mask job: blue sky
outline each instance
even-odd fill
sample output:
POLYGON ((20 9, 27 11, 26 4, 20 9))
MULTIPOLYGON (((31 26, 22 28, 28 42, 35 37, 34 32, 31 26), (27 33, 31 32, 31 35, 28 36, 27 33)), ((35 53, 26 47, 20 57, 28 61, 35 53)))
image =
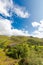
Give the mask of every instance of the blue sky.
POLYGON ((8 1, 4 0, 0 0, 0 35, 8 35, 21 36, 30 36, 39 37, 43 38, 43 0, 6 0, 8 1))

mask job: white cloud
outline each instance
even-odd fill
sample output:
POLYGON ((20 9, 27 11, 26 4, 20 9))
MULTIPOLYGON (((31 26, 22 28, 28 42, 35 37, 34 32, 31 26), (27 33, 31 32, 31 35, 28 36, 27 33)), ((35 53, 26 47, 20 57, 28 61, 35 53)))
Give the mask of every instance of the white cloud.
POLYGON ((18 36, 30 36, 28 32, 28 31, 19 30, 17 29, 13 29, 12 32, 13 35, 18 36))
POLYGON ((20 17, 23 18, 27 18, 31 15, 26 11, 24 11, 26 10, 21 7, 17 6, 14 8, 15 14, 16 14, 20 17))
MULTIPOLYGON (((13 4, 13 0, 0 0, 0 14, 1 14, 5 16, 11 17, 13 14, 11 13, 14 13, 18 16, 22 18, 28 18, 30 15, 25 9, 15 4, 13 4), (10 10, 10 14, 9 12, 10 10)), ((12 36, 10 35, 21 36, 29 36, 28 31, 19 30, 17 29, 13 29, 12 25, 12 21, 4 18, 3 19, 0 15, 0 35, 5 35, 12 36)))
POLYGON ((8 12, 9 8, 7 8, 12 6, 12 0, 6 0, 8 1, 4 0, 0 0, 0 12, 1 14, 6 16, 10 16, 10 14, 8 12))
POLYGON ((11 27, 12 29, 11 22, 9 20, 0 18, 0 35, 11 35, 11 27))
POLYGON ((35 22, 32 23, 32 25, 33 27, 37 27, 37 29, 32 33, 32 36, 34 36, 34 37, 40 37, 40 38, 43 38, 43 20, 41 20, 40 22, 36 22, 37 23, 37 25, 34 24, 35 22), (34 24, 34 25, 33 24, 34 24))
POLYGON ((24 31, 16 29, 13 29, 12 24, 11 26, 12 22, 11 21, 6 19, 0 18, 0 35, 5 35, 12 36, 10 35, 19 36, 29 36, 28 31, 24 31))
POLYGON ((13 4, 13 0, 6 0, 8 1, 4 0, 0 0, 0 13, 6 16, 12 16, 13 14, 11 13, 14 13, 18 16, 22 18, 27 18, 31 15, 25 10, 27 9, 23 9, 25 8, 19 6, 15 4, 13 4), (9 12, 10 10, 10 14, 9 12))
POLYGON ((37 22, 32 22, 32 26, 35 27, 39 26, 40 24, 37 22))

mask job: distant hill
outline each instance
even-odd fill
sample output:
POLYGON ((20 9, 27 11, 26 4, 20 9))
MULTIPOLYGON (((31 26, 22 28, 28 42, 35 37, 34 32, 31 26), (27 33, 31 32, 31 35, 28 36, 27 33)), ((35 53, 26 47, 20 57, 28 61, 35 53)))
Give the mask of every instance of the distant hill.
POLYGON ((3 43, 6 45, 14 44, 23 43, 27 43, 33 45, 43 45, 43 39, 42 38, 38 38, 30 36, 31 37, 21 36, 15 36, 7 37, 9 36, 0 35, 0 44, 3 43))

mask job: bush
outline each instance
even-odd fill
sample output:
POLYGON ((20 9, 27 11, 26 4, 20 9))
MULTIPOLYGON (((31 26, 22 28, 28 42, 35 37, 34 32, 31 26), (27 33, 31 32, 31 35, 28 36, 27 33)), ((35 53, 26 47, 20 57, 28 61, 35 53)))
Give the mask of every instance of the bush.
POLYGON ((9 47, 6 52, 6 55, 10 56, 8 57, 17 58, 24 58, 28 57, 28 44, 21 44, 17 45, 13 47, 9 47))
POLYGON ((39 48, 36 44, 34 48, 36 50, 34 51, 39 51, 39 48))
POLYGON ((28 59, 30 58, 27 59, 26 57, 25 59, 21 59, 18 64, 21 65, 42 65, 41 61, 38 59, 34 59, 32 58, 28 59))

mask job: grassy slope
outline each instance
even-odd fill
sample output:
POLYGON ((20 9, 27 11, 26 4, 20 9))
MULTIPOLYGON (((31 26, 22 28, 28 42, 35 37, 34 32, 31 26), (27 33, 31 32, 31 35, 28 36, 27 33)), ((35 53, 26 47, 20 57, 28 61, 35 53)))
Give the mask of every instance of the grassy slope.
MULTIPOLYGON (((12 36, 12 37, 7 37, 7 36, 0 36, 0 44, 4 43, 4 45, 11 45, 11 44, 14 44, 14 45, 19 43, 30 43, 34 45, 38 43, 40 43, 40 45, 42 45, 43 46, 43 39, 39 39, 39 38, 33 38, 33 37, 21 37, 21 36, 16 36, 16 37, 15 36, 12 36), (33 41, 32 41, 33 40, 33 41), (33 41, 34 41, 34 42, 33 41)), ((4 64, 4 65, 12 65, 12 64, 19 65, 17 64, 18 60, 15 60, 6 56, 5 53, 3 52, 3 49, 0 48, 0 65, 3 65, 4 64)), ((43 61, 43 58, 41 60, 43 61)))
POLYGON ((4 65, 2 64, 6 65, 10 65, 15 64, 17 65, 17 60, 15 58, 15 60, 11 58, 7 57, 3 51, 3 49, 0 49, 0 65, 4 65))
POLYGON ((4 36, 0 36, 0 43, 4 43, 3 42, 7 45, 12 44, 23 43, 27 42, 25 43, 30 43, 32 45, 33 44, 34 45, 38 43, 43 46, 43 39, 31 37, 27 37, 15 36, 10 37, 4 36))

